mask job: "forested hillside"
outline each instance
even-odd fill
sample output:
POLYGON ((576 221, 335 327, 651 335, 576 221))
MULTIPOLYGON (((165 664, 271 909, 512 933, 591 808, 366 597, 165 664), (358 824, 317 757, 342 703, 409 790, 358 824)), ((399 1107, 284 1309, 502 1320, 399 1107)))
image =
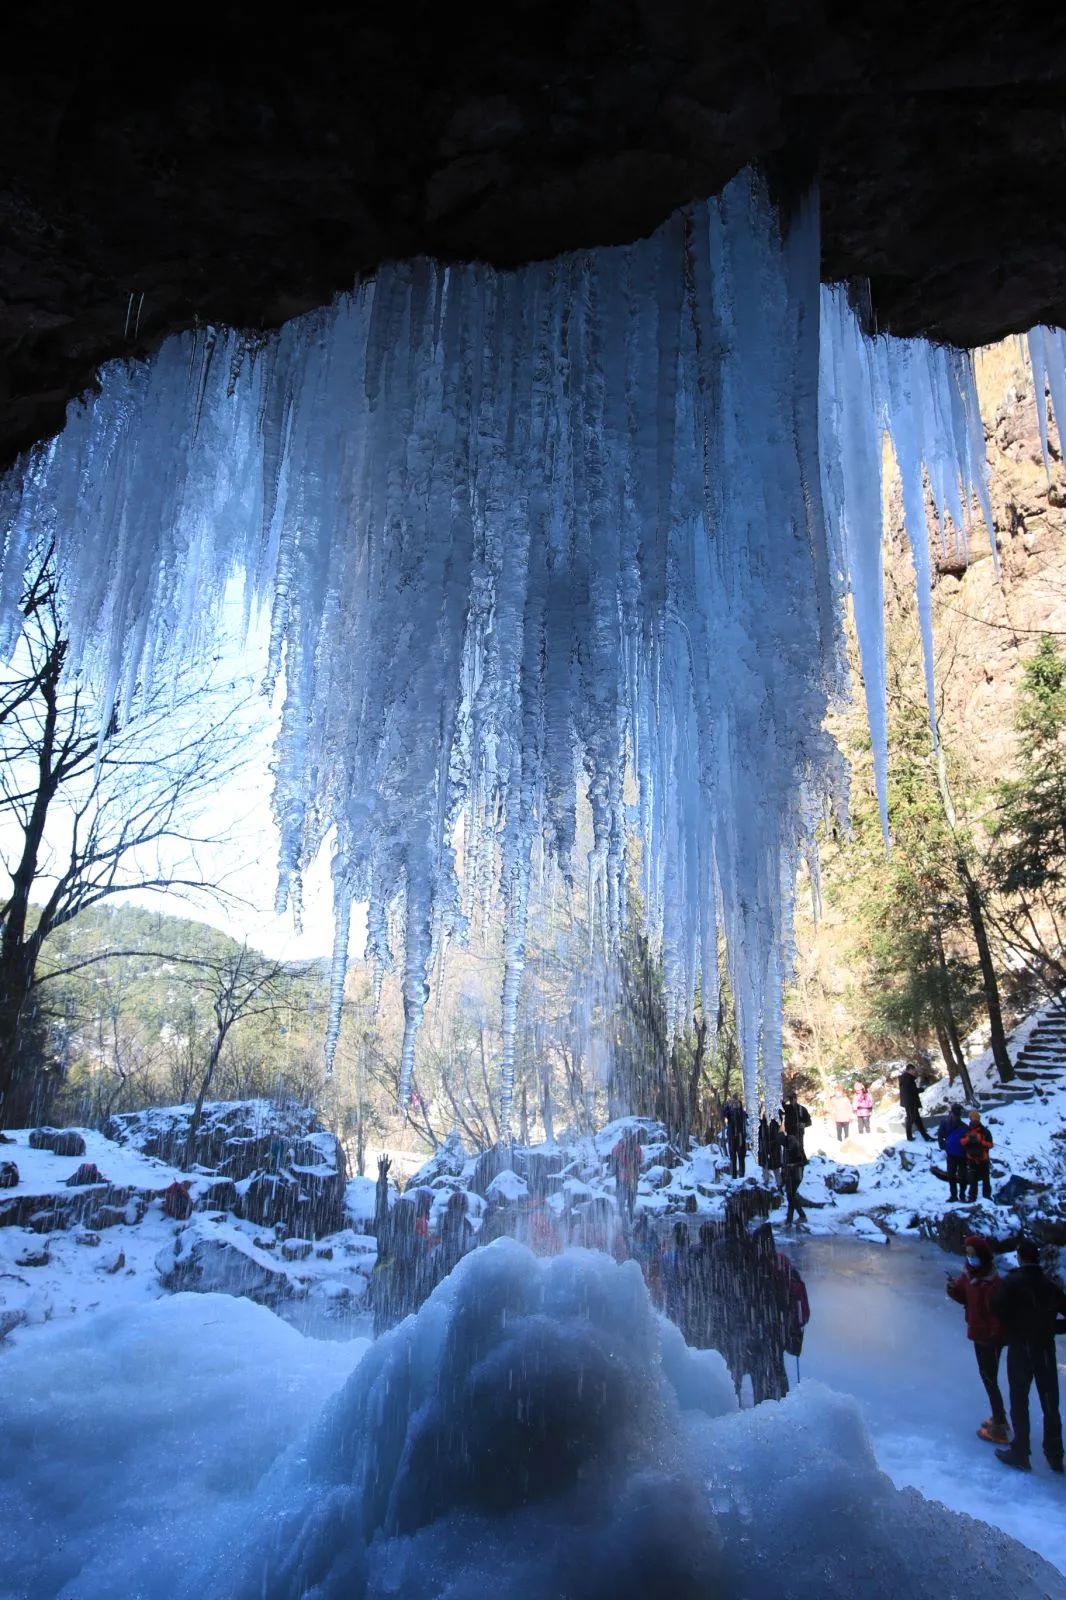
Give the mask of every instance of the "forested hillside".
POLYGON ((912 568, 890 461, 887 478, 894 531, 885 561, 891 851, 886 856, 874 793, 866 715, 856 661, 854 702, 836 717, 834 730, 849 761, 851 831, 826 826, 821 861, 819 918, 809 891, 798 904, 796 980, 787 1002, 786 1048, 793 1068, 824 1080, 848 1080, 878 1061, 925 1048, 954 1066, 971 1031, 985 1043, 989 1033, 989 994, 977 936, 982 930, 1007 1023, 1040 992, 1061 986, 1059 926, 1066 798, 1058 784, 1066 735, 1062 647, 1066 639, 1066 479, 1052 439, 1046 472, 1031 379, 1019 347, 1012 342, 977 355, 977 369, 985 416, 998 570, 979 514, 967 539, 957 530, 932 528, 935 709, 940 752, 934 748, 922 680, 920 635, 912 568), (1022 833, 1044 825, 1035 847, 1043 868, 1027 880, 1016 855, 1022 833))

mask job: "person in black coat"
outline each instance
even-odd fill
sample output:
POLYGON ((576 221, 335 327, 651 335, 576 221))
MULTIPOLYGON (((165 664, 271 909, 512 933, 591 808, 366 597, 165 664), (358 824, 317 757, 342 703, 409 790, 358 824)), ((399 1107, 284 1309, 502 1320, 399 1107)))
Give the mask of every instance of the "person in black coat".
POLYGON ((781 1114, 781 1120, 784 1133, 798 1142, 801 1155, 805 1162, 805 1130, 811 1126, 811 1117, 807 1108, 799 1103, 794 1088, 787 1092, 781 1114))
POLYGON ((806 1164, 805 1152, 801 1140, 781 1129, 778 1135, 782 1183, 787 1201, 786 1227, 791 1227, 795 1220, 805 1226, 807 1220, 799 1190, 806 1164))
POLYGON ((780 1175, 781 1157, 779 1136, 780 1132, 780 1124, 776 1117, 768 1119, 765 1110, 760 1116, 757 1139, 757 1155, 759 1164, 762 1170, 763 1180, 765 1184, 777 1183, 780 1175))
POLYGON ((747 1127, 748 1121, 747 1113, 738 1096, 734 1093, 724 1108, 722 1114, 726 1129, 727 1147, 730 1161, 731 1177, 735 1178, 744 1176, 746 1168, 747 1127))
POLYGON ((1007 1368, 1013 1441, 1008 1449, 995 1451, 998 1459, 1006 1465, 1028 1472, 1030 1465, 1029 1393, 1034 1381, 1043 1413, 1043 1450, 1049 1465, 1054 1472, 1063 1473, 1063 1445, 1055 1341, 1056 1331, 1066 1331, 1066 1294, 1042 1272, 1036 1242, 1025 1239, 1017 1247, 1018 1267, 1007 1275, 991 1302, 993 1312, 1002 1325, 1007 1343, 1007 1368))
POLYGON ((908 1063, 899 1079, 899 1099, 904 1114, 906 1139, 911 1142, 915 1127, 926 1142, 932 1142, 931 1136, 926 1129, 922 1117, 920 1090, 916 1068, 913 1063, 908 1063))

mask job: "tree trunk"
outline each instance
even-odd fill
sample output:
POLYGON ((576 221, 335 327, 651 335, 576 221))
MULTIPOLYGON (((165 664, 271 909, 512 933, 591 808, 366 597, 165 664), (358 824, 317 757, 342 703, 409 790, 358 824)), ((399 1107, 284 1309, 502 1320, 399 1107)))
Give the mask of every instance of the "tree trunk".
POLYGON ((25 1025, 33 984, 32 966, 28 966, 26 946, 21 946, 9 955, 5 952, 4 969, 0 975, 0 1127, 27 1125, 40 1120, 43 1083, 38 1082, 42 1065, 35 1030, 28 1030, 25 1025))
POLYGON ((941 1018, 938 1016, 933 1020, 941 1054, 947 1069, 949 1085, 953 1085, 959 1072, 958 1064, 951 1047, 951 1043, 941 1018))
POLYGON ((1003 1021, 997 977, 989 943, 980 892, 964 860, 960 858, 959 866, 963 881, 966 901, 979 959, 990 1027, 992 1053, 1001 1081, 1005 1083, 1014 1080, 1015 1072, 1009 1054, 1003 1021))
POLYGON ((551 1088, 550 1059, 545 1052, 545 1069, 543 1079, 542 1110, 542 1117, 546 1144, 551 1145, 555 1143, 553 1108, 551 1088))
POLYGON ((192 1164, 196 1138, 202 1118, 204 1102, 220 1058, 225 1036, 217 1039, 204 1076, 201 1082, 187 1136, 183 1166, 183 1170, 189 1170, 192 1164))
POLYGON ((941 1015, 935 1023, 942 1050, 944 1046, 943 1034, 947 1042, 947 1053, 945 1058, 954 1065, 954 1072, 949 1064, 949 1081, 953 1081, 956 1074, 960 1077, 967 1099, 972 1102, 975 1097, 951 1004, 950 979, 940 926, 936 925, 934 931, 941 982, 941 1015))
MULTIPOLYGON (((998 982, 988 937, 980 891, 971 871, 963 849, 959 848, 956 857, 956 867, 963 885, 967 908, 978 954, 990 1028, 992 1053, 1001 1081, 1013 1081, 1015 1074, 1010 1059, 1002 1017, 998 982)), ((938 744, 936 760, 937 782, 946 819, 958 844, 956 815, 947 777, 946 763, 942 744, 938 744)))

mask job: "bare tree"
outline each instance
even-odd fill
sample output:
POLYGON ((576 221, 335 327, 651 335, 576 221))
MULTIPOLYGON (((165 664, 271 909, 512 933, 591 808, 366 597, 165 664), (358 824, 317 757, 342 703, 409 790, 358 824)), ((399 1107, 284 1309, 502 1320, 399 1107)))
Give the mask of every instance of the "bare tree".
POLYGON ((208 882, 197 860, 197 847, 213 841, 196 831, 197 815, 206 797, 242 766, 245 744, 239 687, 214 681, 212 670, 191 668, 166 690, 136 687, 127 701, 102 714, 100 697, 72 667, 51 551, 37 562, 24 594, 22 635, 10 666, 0 674, 0 864, 9 882, 0 906, 0 1126, 42 1110, 42 1039, 37 1013, 38 962, 49 937, 85 910, 118 893, 182 888, 224 895, 222 885, 208 882))
POLYGON ((235 1024, 255 1017, 276 1013, 284 1003, 284 966, 279 962, 267 959, 244 943, 241 947, 213 958, 207 957, 188 964, 194 971, 189 983, 209 995, 214 1019, 214 1029, 203 1068, 186 1142, 185 1167, 191 1166, 206 1097, 214 1079, 225 1044, 235 1024))

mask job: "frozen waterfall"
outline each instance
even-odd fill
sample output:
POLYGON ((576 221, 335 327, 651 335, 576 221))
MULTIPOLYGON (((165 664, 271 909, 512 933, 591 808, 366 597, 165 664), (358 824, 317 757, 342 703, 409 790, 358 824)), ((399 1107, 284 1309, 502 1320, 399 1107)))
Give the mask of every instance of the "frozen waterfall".
POLYGON ((74 657, 93 657, 110 698, 126 699, 139 676, 166 671, 196 639, 234 572, 271 611, 270 675, 285 681, 274 806, 281 835, 279 905, 299 907, 301 872, 331 834, 338 934, 333 995, 339 1013, 351 902, 368 900, 370 954, 400 968, 406 1018, 400 1097, 406 1101, 433 949, 462 931, 471 906, 499 893, 505 925, 503 1120, 507 1124, 534 841, 572 872, 579 785, 587 792, 594 836, 586 870, 596 926, 609 946, 626 916, 626 841, 639 833, 642 906, 664 967, 672 1016, 682 1017, 700 978, 713 989, 721 932, 732 977, 749 1102, 779 1092, 781 988, 789 963, 794 875, 828 795, 843 806, 839 759, 823 724, 829 702, 846 691, 842 598, 853 592, 880 794, 886 794, 881 572, 881 461, 886 428, 899 461, 928 651, 929 566, 924 497, 963 526, 974 498, 986 504, 982 442, 970 358, 961 352, 863 335, 842 291, 820 289, 817 207, 812 199, 784 230, 758 179, 745 173, 716 200, 678 214, 648 240, 503 272, 420 261, 389 267, 328 310, 299 318, 261 345, 216 329, 170 340, 149 364, 108 367, 94 399, 72 407, 66 430, 7 481, 0 623, 10 644, 26 555, 35 539, 54 538, 73 597, 74 657))

